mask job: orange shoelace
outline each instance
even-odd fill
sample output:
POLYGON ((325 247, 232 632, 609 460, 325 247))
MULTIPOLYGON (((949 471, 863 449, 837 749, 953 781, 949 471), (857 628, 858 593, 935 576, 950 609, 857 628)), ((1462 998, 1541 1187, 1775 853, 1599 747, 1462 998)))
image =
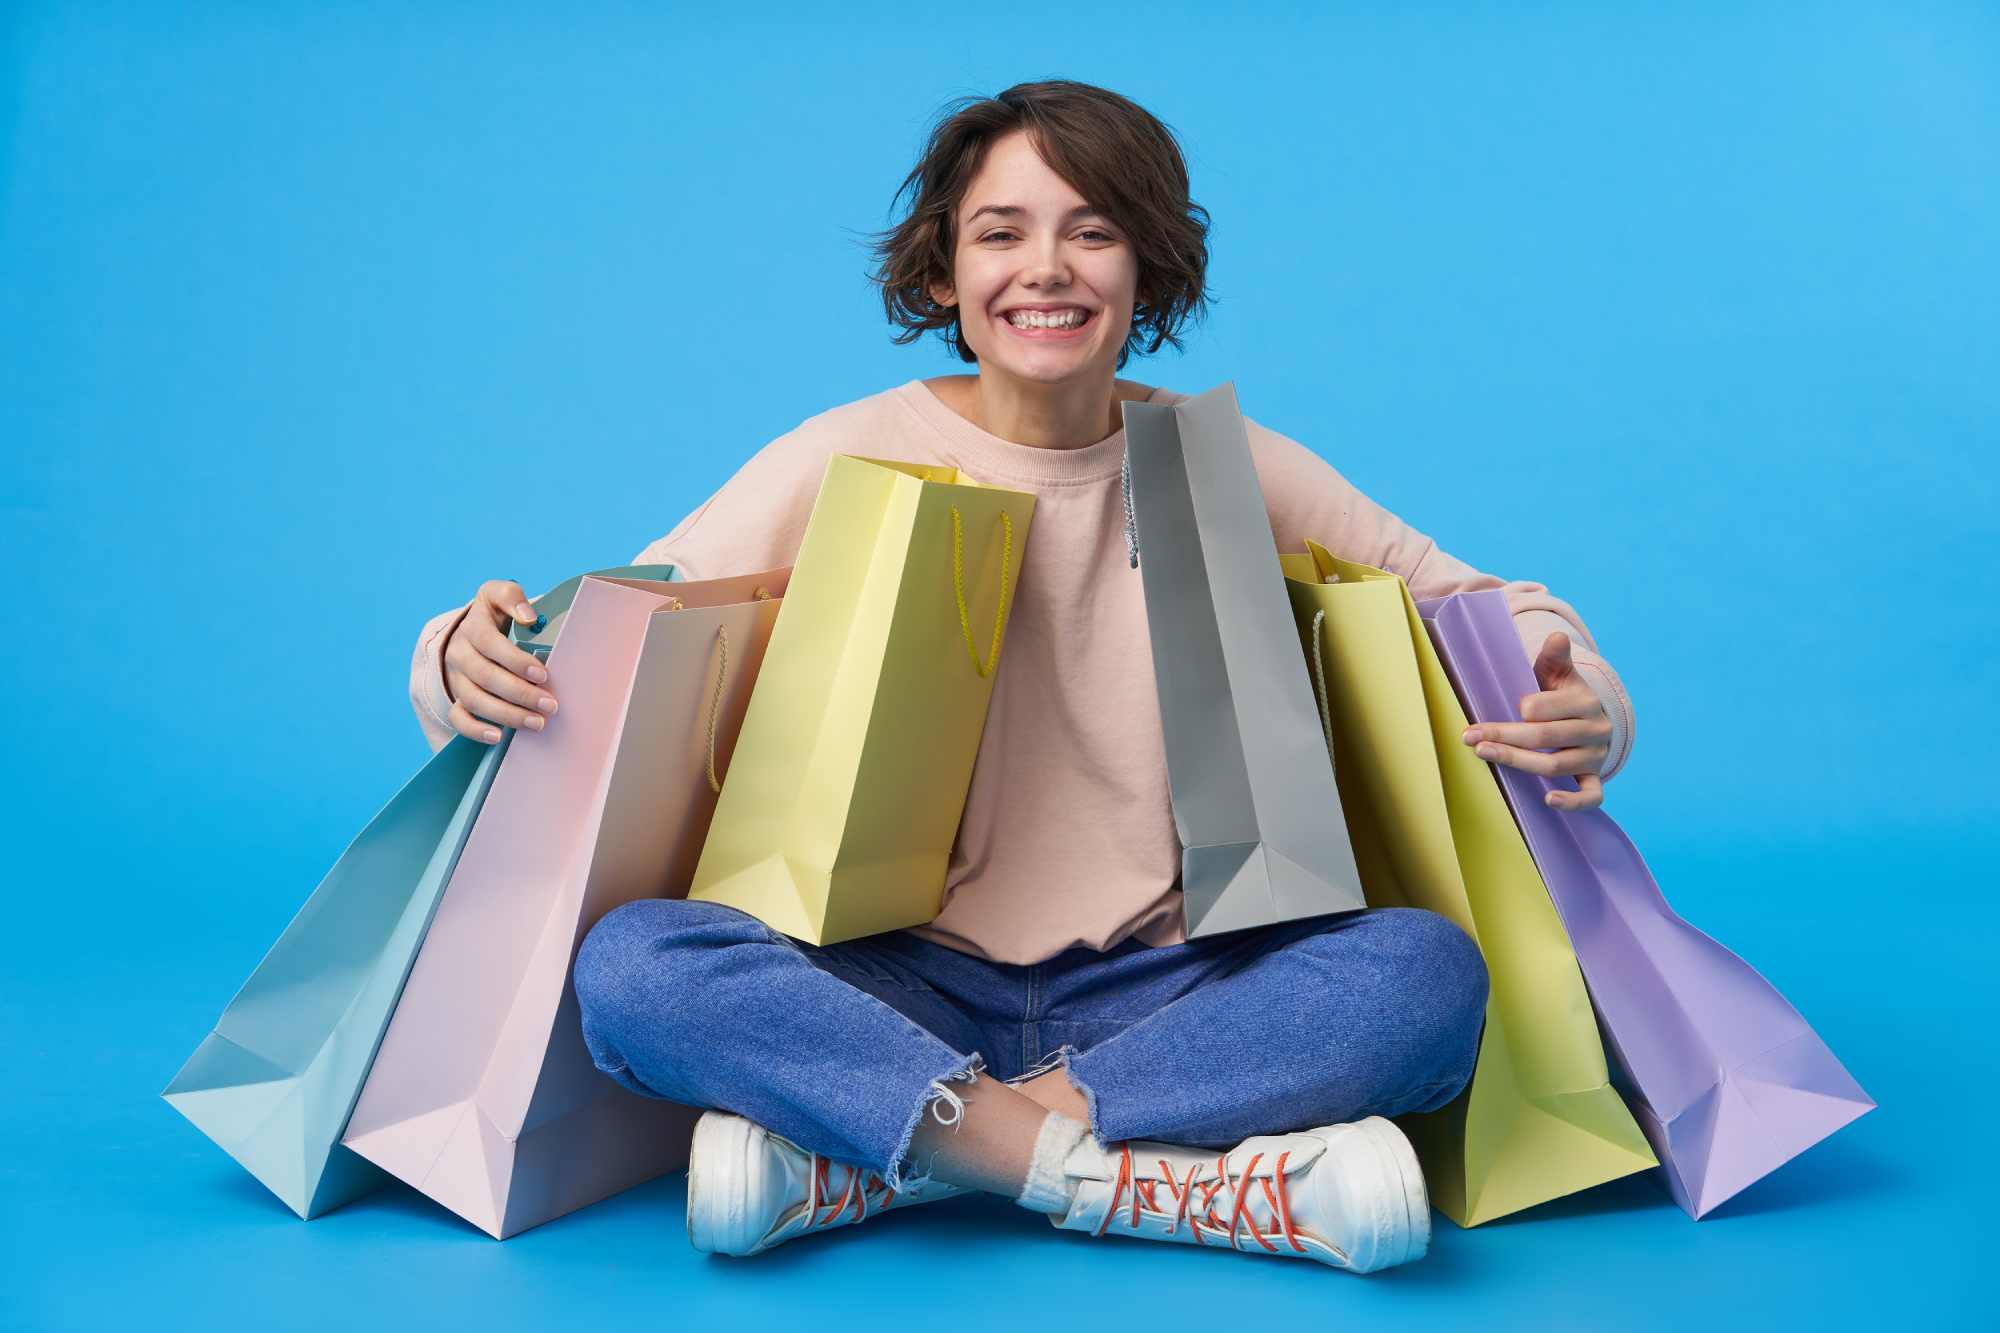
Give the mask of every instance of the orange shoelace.
POLYGON ((1279 1252, 1269 1237, 1274 1233, 1296 1253, 1308 1253, 1291 1219, 1285 1168, 1290 1153, 1279 1154, 1273 1177, 1254 1176, 1263 1154, 1252 1155, 1238 1179, 1229 1178, 1226 1155, 1217 1155, 1210 1178, 1202 1164, 1191 1165, 1185 1178, 1177 1178, 1170 1164, 1163 1159, 1157 1163, 1165 1181, 1135 1177, 1129 1142, 1122 1145, 1120 1170, 1109 1207, 1095 1234, 1102 1235, 1129 1199, 1129 1225, 1136 1230, 1143 1212, 1168 1219, 1167 1233, 1172 1236, 1184 1222, 1191 1227, 1197 1245, 1226 1236, 1231 1248, 1242 1248, 1242 1231, 1268 1252, 1279 1252), (1268 1209, 1260 1219, 1249 1207, 1254 1188, 1260 1188, 1268 1209), (1217 1212, 1216 1199, 1227 1190, 1234 1201, 1226 1219, 1217 1212), (1163 1183, 1169 1192, 1173 1208, 1162 1207, 1155 1191, 1163 1183))
POLYGON ((854 1223, 863 1220, 871 1210, 879 1212, 895 1204, 896 1194, 873 1170, 845 1163, 833 1163, 823 1156, 815 1155, 808 1215, 808 1229, 837 1225, 843 1213, 852 1208, 854 1223), (845 1173, 845 1185, 836 1198, 830 1177, 830 1167, 839 1165, 845 1173), (821 1216, 822 1207, 829 1210, 821 1216))

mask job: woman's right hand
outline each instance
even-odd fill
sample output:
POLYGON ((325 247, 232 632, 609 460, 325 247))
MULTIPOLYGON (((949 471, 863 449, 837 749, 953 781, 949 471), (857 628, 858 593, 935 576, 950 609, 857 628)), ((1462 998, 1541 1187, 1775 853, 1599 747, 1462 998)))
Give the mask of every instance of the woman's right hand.
POLYGON ((541 730, 557 710, 557 702, 548 687, 549 672, 538 658, 509 641, 505 628, 513 623, 534 627, 540 618, 518 583, 498 579, 483 584, 468 611, 450 635, 443 651, 443 673, 447 691, 453 702, 447 721, 461 735, 486 745, 499 742, 502 727, 541 730))

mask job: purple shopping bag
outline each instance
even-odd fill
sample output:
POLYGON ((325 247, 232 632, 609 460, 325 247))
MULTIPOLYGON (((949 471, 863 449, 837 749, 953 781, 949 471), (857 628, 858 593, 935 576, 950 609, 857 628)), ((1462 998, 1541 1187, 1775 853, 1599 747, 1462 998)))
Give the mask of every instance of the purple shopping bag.
MULTIPOLYGON (((1546 791, 1577 789, 1572 778, 1547 778, 1496 764, 1500 785, 1572 940, 1615 1068, 1614 1078, 1660 1159, 1668 1190, 1696 1220, 1875 1105, 1793 1007, 1747 963, 1674 913, 1632 842, 1603 810, 1559 811, 1544 804, 1546 791)), ((1420 602, 1418 608, 1466 711, 1477 722, 1519 722, 1518 699, 1539 689, 1501 591, 1487 590, 1420 602)))

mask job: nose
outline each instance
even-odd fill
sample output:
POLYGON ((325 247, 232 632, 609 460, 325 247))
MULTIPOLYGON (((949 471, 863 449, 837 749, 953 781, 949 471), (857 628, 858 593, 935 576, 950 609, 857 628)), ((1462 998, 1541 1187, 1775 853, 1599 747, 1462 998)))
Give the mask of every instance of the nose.
POLYGON ((1070 281, 1070 271, 1059 237, 1049 236, 1036 245, 1028 256, 1021 278, 1025 285, 1037 288, 1062 287, 1070 281))

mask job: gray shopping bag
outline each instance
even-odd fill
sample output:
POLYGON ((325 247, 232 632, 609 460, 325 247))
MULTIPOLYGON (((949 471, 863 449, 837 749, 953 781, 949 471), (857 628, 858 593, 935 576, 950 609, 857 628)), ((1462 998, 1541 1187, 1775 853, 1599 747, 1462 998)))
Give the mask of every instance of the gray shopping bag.
POLYGON ((1233 383, 1174 404, 1125 402, 1128 541, 1143 584, 1176 826, 1184 849, 1182 871, 1186 933, 1191 938, 1363 908, 1365 902, 1316 705, 1300 659, 1299 639, 1233 383))

